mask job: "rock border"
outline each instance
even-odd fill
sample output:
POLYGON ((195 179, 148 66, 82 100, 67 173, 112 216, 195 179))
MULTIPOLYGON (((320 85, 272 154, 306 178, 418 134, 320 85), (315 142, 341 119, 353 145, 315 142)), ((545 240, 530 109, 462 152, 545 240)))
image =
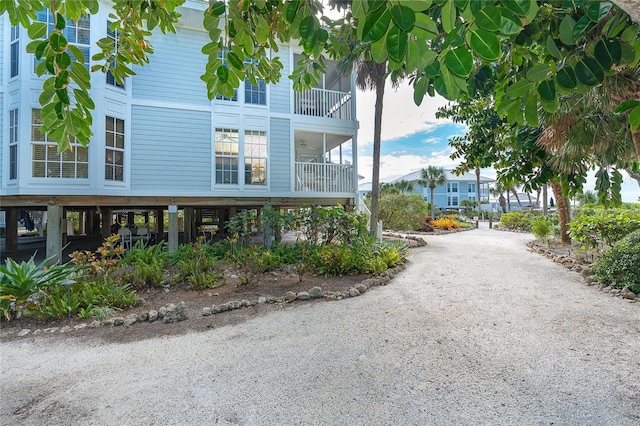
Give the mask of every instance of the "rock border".
MULTIPOLYGON (((406 268, 406 261, 388 269, 378 276, 369 278, 341 292, 322 291, 321 287, 315 286, 308 290, 295 293, 290 291, 281 297, 263 296, 253 300, 235 300, 200 308, 200 316, 208 316, 224 312, 262 304, 286 304, 314 299, 341 300, 362 295, 375 286, 382 286, 388 284, 394 276, 406 268)), ((14 335, 18 337, 35 336, 47 333, 59 333, 63 334, 86 329, 94 329, 100 327, 118 327, 127 328, 137 323, 158 321, 166 324, 183 321, 188 319, 186 304, 183 300, 179 304, 169 303, 156 310, 152 309, 139 314, 131 314, 124 317, 120 316, 101 320, 95 320, 90 323, 81 323, 74 326, 51 327, 40 329, 21 329, 14 335)))
POLYGON ((582 282, 588 286, 594 286, 601 292, 627 300, 631 303, 640 303, 640 295, 636 295, 633 291, 626 287, 622 289, 604 285, 595 280, 591 265, 580 261, 563 254, 558 254, 546 247, 537 239, 526 244, 530 251, 539 254, 572 271, 580 273, 582 282))

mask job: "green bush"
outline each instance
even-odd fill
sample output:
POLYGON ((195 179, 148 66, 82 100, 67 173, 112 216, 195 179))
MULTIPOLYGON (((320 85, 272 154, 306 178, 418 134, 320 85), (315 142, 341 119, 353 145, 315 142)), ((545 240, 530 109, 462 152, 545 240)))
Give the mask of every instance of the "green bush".
POLYGON ((569 225, 571 238, 589 248, 597 248, 601 246, 612 246, 619 240, 640 228, 640 210, 620 209, 613 209, 609 210, 599 209, 595 209, 593 214, 589 211, 579 215, 574 218, 569 225))
POLYGON ((593 266, 595 277, 600 283, 619 288, 629 287, 634 293, 640 294, 640 230, 635 232, 620 240, 611 248, 603 252, 602 256, 593 266))
POLYGON ((557 215, 536 215, 531 221, 531 232, 538 238, 543 239, 547 238, 556 233, 555 231, 559 231, 557 221, 557 215))
POLYGON ((501 216, 499 226, 506 229, 523 231, 530 232, 532 224, 531 222, 533 215, 531 212, 513 211, 514 212, 504 213, 501 216))
POLYGON ((429 206, 419 194, 381 194, 379 202, 379 220, 381 220, 385 229, 391 229, 409 231, 419 230, 424 222, 425 218, 430 215, 429 206))

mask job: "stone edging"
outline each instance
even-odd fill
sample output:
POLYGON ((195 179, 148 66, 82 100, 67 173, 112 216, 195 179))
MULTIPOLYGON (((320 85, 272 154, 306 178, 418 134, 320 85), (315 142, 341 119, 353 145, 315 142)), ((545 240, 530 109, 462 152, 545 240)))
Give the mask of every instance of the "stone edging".
POLYGON ((570 257, 566 255, 560 255, 545 247, 536 240, 527 243, 528 248, 533 252, 542 255, 572 271, 580 273, 582 282, 589 286, 596 286, 601 291, 608 294, 628 300, 632 303, 640 303, 640 295, 637 295, 628 288, 621 289, 603 285, 595 280, 591 266, 591 264, 586 264, 570 257))
MULTIPOLYGON (((207 316, 237 309, 263 304, 285 304, 312 299, 340 300, 358 296, 365 293, 373 287, 388 284, 395 275, 405 269, 405 262, 385 271, 379 276, 369 278, 341 292, 322 291, 321 287, 316 286, 307 291, 303 291, 296 293, 290 291, 281 297, 264 296, 254 300, 243 300, 231 301, 201 308, 200 315, 207 316)), ((15 336, 24 337, 30 335, 37 335, 45 333, 66 333, 88 329, 94 329, 102 326, 109 327, 121 327, 126 328, 140 322, 153 322, 172 323, 187 320, 188 316, 185 302, 181 302, 176 305, 172 303, 163 306, 157 310, 150 310, 139 314, 131 314, 124 317, 114 317, 101 321, 95 320, 90 323, 82 323, 74 326, 52 327, 34 330, 28 329, 22 329, 15 336)))

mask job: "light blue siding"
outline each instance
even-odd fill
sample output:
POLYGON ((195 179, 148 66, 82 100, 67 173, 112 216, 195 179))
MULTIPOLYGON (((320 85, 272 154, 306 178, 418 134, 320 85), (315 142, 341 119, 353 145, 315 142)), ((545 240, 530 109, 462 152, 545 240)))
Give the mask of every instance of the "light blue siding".
POLYGON ((170 109, 137 106, 132 108, 131 139, 132 143, 131 156, 131 189, 136 190, 146 189, 161 191, 165 189, 202 190, 211 190, 211 119, 209 113, 170 109))
POLYGON ((290 81, 287 77, 290 73, 290 49, 287 45, 280 48, 278 54, 281 59, 283 65, 283 69, 281 73, 282 77, 278 83, 270 86, 270 107, 271 111, 281 113, 290 113, 290 106, 291 86, 290 81))
POLYGON ((206 33, 182 28, 177 28, 177 34, 160 35, 156 34, 150 39, 155 51, 150 57, 150 63, 146 66, 133 68, 136 73, 132 78, 132 85, 133 97, 137 98, 186 103, 209 104, 206 87, 200 76, 204 73, 206 58, 200 49, 208 40, 206 33))
POLYGON ((291 191, 291 142, 290 121, 287 119, 282 119, 272 118, 270 124, 269 147, 270 169, 271 167, 270 180, 271 190, 275 192, 285 191, 287 192, 291 191))
MULTIPOLYGON (((6 148, 8 156, 9 137, 5 137, 4 128, 4 120, 5 114, 1 112, 0 117, 0 137, 3 142, 0 146, 0 187, 2 187, 4 174, 4 159, 3 154, 6 148)), ((4 105, 3 93, 0 91, 0 105, 4 105)), ((6 164, 7 168, 6 171, 8 179, 9 175, 9 163, 6 164)), ((1 33, 1 28, 2 24, 0 23, 0 35, 1 33)), ((4 20, 0 19, 0 22, 4 20)))
MULTIPOLYGON (((8 20, 8 16, 7 18, 5 13, 0 18, 0 46, 2 49, 2 54, 0 54, 0 88, 3 84, 4 76, 4 72, 1 71, 4 70, 4 65, 5 55, 7 59, 10 54, 10 47, 5 53, 4 48, 4 31, 5 21, 7 21, 7 25, 9 25, 8 20)), ((8 80, 8 78, 9 74, 6 76, 8 80)))

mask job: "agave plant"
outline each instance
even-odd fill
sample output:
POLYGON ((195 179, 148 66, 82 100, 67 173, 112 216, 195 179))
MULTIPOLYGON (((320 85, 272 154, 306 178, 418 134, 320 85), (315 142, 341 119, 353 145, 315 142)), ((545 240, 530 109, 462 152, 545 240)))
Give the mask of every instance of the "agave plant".
POLYGON ((11 258, 6 259, 6 265, 0 265, 0 299, 4 302, 0 308, 7 319, 9 317, 8 306, 6 306, 8 301, 14 302, 18 306, 26 302, 29 297, 45 287, 53 285, 71 285, 74 281, 75 273, 77 268, 74 265, 66 264, 47 266, 51 258, 45 260, 39 264, 34 263, 35 253, 28 261, 24 261, 19 264, 11 258))

